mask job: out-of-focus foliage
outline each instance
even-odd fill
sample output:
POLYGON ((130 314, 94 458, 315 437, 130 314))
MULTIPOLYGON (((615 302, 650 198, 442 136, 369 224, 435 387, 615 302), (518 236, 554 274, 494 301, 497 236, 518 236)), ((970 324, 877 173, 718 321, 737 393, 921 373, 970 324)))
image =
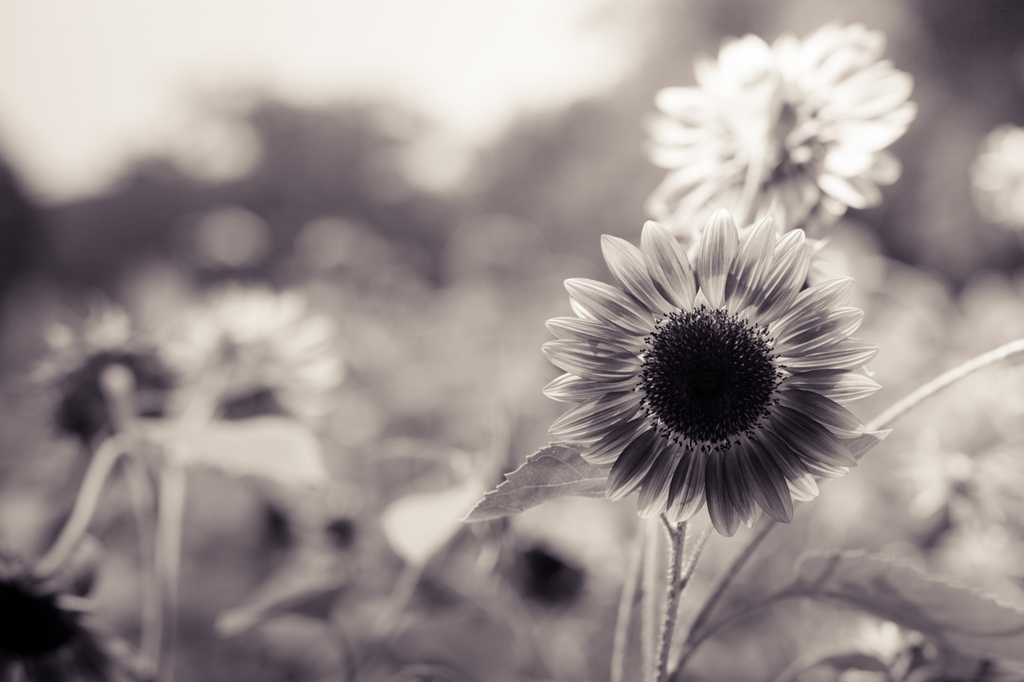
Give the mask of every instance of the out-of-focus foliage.
MULTIPOLYGON (((543 360, 544 320, 570 312, 561 284, 566 277, 608 278, 600 259, 600 233, 638 242, 646 199, 663 175, 642 156, 642 121, 662 86, 690 83, 695 52, 717 53, 722 37, 753 32, 770 41, 784 31, 803 36, 827 20, 859 21, 888 35, 887 57, 914 77, 919 117, 891 151, 903 161, 903 177, 884 190, 881 207, 847 213, 824 250, 825 258, 858 281, 854 304, 867 313, 860 334, 882 348, 870 367, 885 390, 854 410, 865 419, 939 372, 1024 333, 1021 242, 973 208, 969 169, 985 135, 998 124, 1022 125, 1022 4, 1012 1, 691 0, 656 4, 645 37, 647 56, 633 77, 606 96, 524 119, 482 155, 460 190, 441 195, 420 189, 402 174, 403 145, 421 132, 415 119, 381 104, 309 108, 262 100, 241 121, 259 140, 260 157, 250 174, 227 182, 193 177, 169 159, 142 159, 106 195, 52 207, 33 206, 12 174, 0 174, 0 287, 5 293, 0 358, 0 540, 21 556, 41 556, 67 517, 87 462, 78 442, 57 432, 54 416, 66 393, 30 389, 26 374, 46 356, 45 331, 60 321, 74 331, 98 288, 123 305, 135 321, 153 328, 196 303, 209 287, 232 279, 303 292, 313 312, 332 321, 345 371, 314 430, 333 486, 315 495, 202 469, 190 478, 183 539, 178 678, 193 680, 606 680, 618 594, 637 523, 633 504, 584 499, 559 500, 511 519, 448 528, 422 544, 389 537, 386 509, 431 519, 429 501, 441 509, 474 480, 482 494, 546 441, 545 430, 562 408, 539 393, 558 372, 543 360)), ((1024 373, 1012 367, 978 376, 907 416, 892 435, 774 536, 735 600, 785 584, 800 550, 867 547, 1021 602, 1024 373)), ((844 612, 828 605, 787 603, 757 614, 707 643, 692 663, 696 679, 766 679, 803 654, 838 650, 860 636, 844 612)), ((126 477, 116 472, 90 526, 105 545, 93 594, 111 631, 132 642, 139 633, 137 549, 126 477)), ((702 596, 750 532, 741 528, 733 542, 713 537, 686 594, 702 596)), ((244 417, 275 412, 255 398, 244 417)), ((913 637, 898 633, 898 651, 909 651, 913 637)))

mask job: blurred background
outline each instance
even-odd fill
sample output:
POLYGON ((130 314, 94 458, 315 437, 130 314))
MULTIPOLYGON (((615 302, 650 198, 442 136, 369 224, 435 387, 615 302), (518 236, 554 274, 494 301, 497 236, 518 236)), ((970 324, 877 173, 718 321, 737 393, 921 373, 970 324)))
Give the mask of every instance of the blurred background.
MULTIPOLYGON (((646 199, 664 174, 643 157, 643 119, 661 87, 693 84, 693 56, 716 53, 723 37, 755 33, 770 41, 785 31, 802 37, 828 21, 861 22, 888 35, 886 57, 914 76, 918 117, 891 149, 905 168, 878 208, 849 212, 831 238, 829 258, 858 280, 858 305, 868 313, 861 335, 882 348, 872 367, 885 390, 854 410, 868 418, 943 369, 1024 334, 1023 199, 998 212, 971 181, 988 134, 1002 124, 1024 125, 1024 5, 1016 0, 567 0, 375 0, 183 0, 175 2, 0 0, 0 537, 27 556, 42 552, 66 517, 83 470, 77 445, 53 426, 59 394, 37 389, 28 376, 48 358, 47 329, 83 318, 93 300, 113 300, 138 320, 156 323, 213 287, 232 281, 302 292, 333 323, 344 379, 326 399, 317 432, 335 486, 320 511, 306 513, 286 489, 201 471, 190 480, 183 560, 179 679, 345 679, 359 659, 358 679, 517 679, 604 680, 625 551, 637 525, 633 504, 567 499, 499 523, 452 526, 421 559, 392 528, 405 500, 427 494, 452 518, 546 441, 546 429, 563 408, 539 393, 558 373, 540 354, 547 318, 571 313, 561 281, 568 277, 607 279, 598 237, 605 232, 638 242, 646 199), (309 517, 329 534, 338 567, 330 579, 302 576, 286 600, 258 592, 293 561, 309 517), (403 619, 373 653, 362 657, 374 617, 419 560, 403 619), (253 626, 215 629, 218 616, 249 603, 253 626)), ((1020 464, 1000 466, 1024 438, 1024 384, 1017 370, 971 381, 909 416, 894 435, 773 539, 789 561, 758 575, 770 581, 803 547, 863 547, 888 551, 1019 600, 1024 554, 1020 464)), ((92 528, 105 547, 94 591, 107 630, 131 640, 139 629, 133 528, 122 512, 127 503, 112 493, 92 528)), ((768 643, 730 634, 735 679, 761 679, 807 647, 833 612, 794 610, 765 615, 793 625, 768 643)), ((743 541, 715 536, 693 587, 699 591, 743 541)), ((716 678, 714 646, 694 666, 716 678)))

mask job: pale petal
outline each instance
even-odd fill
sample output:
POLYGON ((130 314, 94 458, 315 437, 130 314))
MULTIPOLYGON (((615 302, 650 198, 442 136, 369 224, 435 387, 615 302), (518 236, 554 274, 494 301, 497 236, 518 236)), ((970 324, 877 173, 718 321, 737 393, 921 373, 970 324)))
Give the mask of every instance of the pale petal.
POLYGON ((646 306, 650 311, 667 314, 676 308, 658 292, 647 270, 642 251, 625 240, 609 235, 603 235, 601 241, 604 258, 613 276, 623 289, 646 306))
POLYGON ((810 262, 810 252, 805 242, 803 230, 791 230, 776 245, 773 265, 761 289, 761 295, 757 301, 757 313, 758 321, 769 322, 787 312, 797 297, 802 286, 805 282, 810 262))
POLYGON ((864 316, 864 312, 856 308, 840 308, 807 315, 802 320, 796 321, 776 337, 775 351, 785 357, 796 357, 824 351, 847 338, 859 328, 864 316))
POLYGON ((650 423, 645 417, 640 417, 615 425, 604 433, 596 442, 590 444, 582 451, 581 456, 588 462, 598 467, 612 466, 628 444, 644 430, 650 427, 650 423))
POLYGON ((613 393, 605 395, 596 400, 583 403, 567 411, 553 423, 549 429, 550 435, 557 439, 569 441, 580 440, 591 440, 608 429, 612 425, 630 420, 636 413, 640 406, 641 394, 635 390, 624 393, 613 393))
POLYGON ((542 344, 542 351, 551 363, 563 370, 589 380, 597 381, 616 382, 626 380, 639 374, 642 364, 638 357, 619 348, 605 344, 566 340, 553 340, 542 344))
POLYGON ((573 300, 577 301, 585 310, 598 319, 618 326, 626 330, 637 333, 650 331, 653 327, 653 319, 650 313, 635 299, 616 288, 604 283, 588 279, 574 278, 565 281, 565 286, 573 300))
POLYGON ((656 288, 666 300, 676 307, 685 310, 692 309, 696 287, 693 273, 685 254, 675 238, 663 227, 649 220, 644 226, 641 238, 641 251, 648 271, 656 288))
POLYGON ((793 501, 808 501, 817 497, 819 493, 819 489, 817 483, 810 474, 806 474, 798 479, 792 479, 787 481, 793 501))
POLYGON ((738 235, 735 223, 728 211, 719 208, 711 217, 706 226, 700 242, 697 258, 697 282, 713 310, 721 307, 724 302, 725 286, 728 274, 738 249, 738 235))
POLYGON ((753 300, 772 264, 776 240, 774 223, 770 217, 765 217, 752 227, 742 241, 738 255, 733 262, 726 284, 726 305, 731 310, 741 310, 747 307, 753 300))
POLYGON ((805 372, 815 370, 851 370, 860 368, 872 359, 878 352, 878 348, 865 340, 854 338, 847 338, 832 347, 820 352, 793 358, 782 356, 778 360, 779 365, 793 372, 805 372))
POLYGON ((819 283, 801 292, 796 299, 789 310, 772 323, 769 328, 774 336, 794 322, 807 315, 818 311, 847 306, 851 300, 854 288, 854 280, 850 278, 840 278, 819 283))
POLYGON ((549 331, 559 339, 584 341, 585 342, 599 342, 617 346, 629 351, 638 351, 646 345, 643 336, 627 332, 616 327, 599 321, 567 317, 558 317, 547 320, 546 325, 549 331))
POLYGON ((683 451, 679 446, 666 442, 664 448, 656 461, 642 482, 638 502, 638 510, 640 518, 649 518, 666 511, 671 481, 677 465, 680 461, 683 451))
POLYGON ((780 405, 784 405, 814 419, 828 428, 834 434, 839 437, 853 438, 863 432, 863 426, 859 419, 849 411, 828 398, 814 392, 788 388, 784 382, 784 389, 779 392, 780 405))
POLYGON ((834 401, 841 404, 848 404, 870 396, 880 390, 881 386, 871 378, 858 372, 839 370, 817 370, 793 375, 785 379, 783 386, 802 389, 817 392, 834 401))
POLYGON ((713 525, 720 534, 729 537, 734 536, 740 521, 740 516, 734 505, 732 485, 727 479, 722 453, 711 453, 708 458, 705 474, 705 491, 708 510, 713 525))
POLYGON ((688 520, 703 506, 705 499, 705 468, 707 457, 704 453, 690 449, 686 449, 681 460, 676 467, 670 486, 668 504, 668 516, 671 521, 678 523, 688 520))
POLYGON ((551 399, 561 402, 582 402, 596 399, 605 394, 632 390, 637 384, 636 378, 632 378, 619 382, 602 382, 585 379, 570 373, 566 373, 550 382, 543 390, 544 395, 551 399))
POLYGON ((784 523, 789 523, 792 519, 793 508, 791 495, 786 482, 786 478, 774 459, 758 441, 745 438, 730 449, 735 450, 739 465, 747 481, 747 486, 754 501, 775 520, 784 523))
POLYGON ((785 406, 775 405, 770 410, 771 414, 770 419, 772 431, 791 446, 805 464, 809 461, 818 461, 829 465, 849 467, 856 466, 856 460, 838 438, 825 427, 812 418, 785 406))
POLYGON ((640 484, 659 456, 665 448, 665 440, 656 433, 655 429, 651 428, 634 438, 625 448, 612 467, 608 480, 607 497, 612 500, 618 500, 633 492, 640 484))

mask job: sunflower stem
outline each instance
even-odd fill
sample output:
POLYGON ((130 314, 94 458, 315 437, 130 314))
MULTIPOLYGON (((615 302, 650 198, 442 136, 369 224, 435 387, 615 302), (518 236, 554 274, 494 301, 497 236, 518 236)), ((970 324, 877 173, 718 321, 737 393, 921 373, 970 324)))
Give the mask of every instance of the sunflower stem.
POLYGON ((676 621, 678 617, 679 598, 682 586, 680 578, 683 559, 684 542, 686 533, 686 521, 676 527, 663 513, 660 518, 668 536, 668 570, 666 590, 666 605, 658 645, 656 682, 663 682, 667 679, 668 661, 676 621))
POLYGON ((640 581, 644 550, 643 533, 637 533, 632 544, 618 608, 611 661, 611 675, 610 682, 624 682, 625 677, 626 653, 629 641, 629 631, 640 581))
POLYGON ((166 631, 157 679, 161 682, 171 682, 174 677, 174 668, 177 625, 177 614, 181 543, 187 479, 184 467, 177 460, 163 463, 160 471, 156 558, 158 575, 165 609, 166 631))
POLYGON ((37 563, 33 572, 40 578, 49 577, 59 570, 73 554, 83 536, 87 530, 94 513, 107 478, 120 457, 125 451, 122 441, 117 436, 106 439, 98 448, 92 458, 78 494, 71 514, 57 539, 46 554, 37 563))
POLYGON ((1024 339, 1018 339, 976 357, 942 374, 895 403, 867 424, 864 429, 869 432, 881 430, 926 399, 950 385, 983 368, 1019 354, 1024 354, 1024 339))
POLYGON ((138 538, 141 569, 140 605, 141 628, 139 653, 146 675, 151 678, 159 668, 159 662, 163 629, 161 593, 156 557, 156 543, 154 539, 155 502, 150 478, 144 462, 134 456, 127 459, 126 476, 133 507, 138 538))

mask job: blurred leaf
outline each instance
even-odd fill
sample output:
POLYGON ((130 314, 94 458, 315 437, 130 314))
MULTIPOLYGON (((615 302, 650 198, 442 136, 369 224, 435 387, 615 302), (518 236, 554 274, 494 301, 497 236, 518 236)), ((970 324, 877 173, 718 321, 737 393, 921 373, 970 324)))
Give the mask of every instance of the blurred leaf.
POLYGON ((318 485, 328 483, 329 476, 324 464, 319 440, 307 427, 294 420, 277 416, 265 416, 235 421, 214 420, 198 431, 187 431, 174 422, 162 420, 145 420, 145 432, 152 437, 156 437, 164 443, 176 441, 186 446, 189 454, 185 464, 211 467, 235 476, 252 475, 286 484, 318 485))
POLYGON ((578 496, 596 498, 604 498, 608 472, 586 462, 580 455, 579 448, 568 443, 554 443, 529 456, 524 464, 513 472, 505 475, 506 480, 491 491, 467 514, 463 521, 472 522, 499 518, 517 513, 551 500, 567 496, 578 496))
POLYGON ((779 596, 800 596, 840 603, 858 608, 924 634, 941 648, 981 658, 1024 662, 1024 608, 999 600, 976 589, 955 584, 946 579, 926 574, 893 559, 860 551, 809 552, 799 564, 796 581, 779 596))
POLYGON ((784 669, 774 678, 773 682, 794 682, 802 673, 821 666, 827 666, 831 668, 837 673, 853 670, 859 671, 878 672, 886 674, 885 679, 889 679, 890 667, 877 657, 863 652, 852 651, 843 653, 821 653, 801 657, 793 662, 784 669))
POLYGON ((417 493, 401 498, 387 507, 382 514, 381 520, 384 533, 395 552, 411 565, 422 565, 450 540, 461 527, 460 516, 468 505, 478 498, 482 485, 476 477, 471 477, 458 486, 436 492, 417 493))

